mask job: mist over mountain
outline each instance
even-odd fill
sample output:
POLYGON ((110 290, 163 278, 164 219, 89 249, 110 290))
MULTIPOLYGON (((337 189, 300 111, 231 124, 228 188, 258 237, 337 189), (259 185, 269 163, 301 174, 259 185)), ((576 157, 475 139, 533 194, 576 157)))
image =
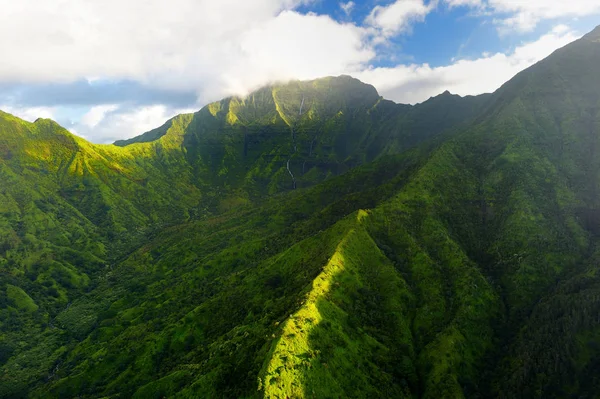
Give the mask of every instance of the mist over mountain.
POLYGON ((145 134, 110 145, 93 145, 46 118, 30 123, 0 111, 0 397, 63 398, 237 397, 552 398, 595 398, 600 387, 600 196, 600 27, 522 72, 491 94, 462 97, 446 92, 417 105, 396 104, 381 97, 373 87, 347 75, 265 86, 244 98, 232 97, 207 105, 196 113, 179 115, 145 134))

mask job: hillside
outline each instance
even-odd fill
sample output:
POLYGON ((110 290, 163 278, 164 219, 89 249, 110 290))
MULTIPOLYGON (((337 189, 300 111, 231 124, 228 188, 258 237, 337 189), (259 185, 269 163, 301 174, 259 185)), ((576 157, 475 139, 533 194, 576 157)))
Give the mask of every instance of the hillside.
POLYGON ((268 86, 244 98, 230 98, 206 106, 196 114, 182 115, 137 138, 107 146, 91 145, 46 119, 28 123, 0 113, 0 267, 3 272, 0 289, 0 397, 268 397, 531 398, 596 397, 599 386, 600 278, 597 267, 600 164, 596 153, 600 138, 600 27, 518 75, 491 95, 463 98, 445 93, 413 107, 380 99, 375 89, 347 76, 268 86))

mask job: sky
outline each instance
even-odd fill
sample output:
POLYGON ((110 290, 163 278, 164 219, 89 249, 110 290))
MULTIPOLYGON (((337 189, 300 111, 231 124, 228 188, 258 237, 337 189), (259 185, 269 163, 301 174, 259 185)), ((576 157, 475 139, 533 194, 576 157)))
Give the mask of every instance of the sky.
POLYGON ((0 0, 0 109, 30 121, 39 117, 52 118, 71 131, 95 143, 110 143, 118 139, 130 138, 159 126, 176 114, 196 111, 208 103, 232 95, 243 96, 265 84, 293 79, 307 79, 348 74, 375 86, 381 95, 396 102, 415 104, 448 90, 458 95, 474 95, 495 90, 517 73, 591 30, 600 23, 600 0, 368 0, 362 1, 298 0, 0 0))

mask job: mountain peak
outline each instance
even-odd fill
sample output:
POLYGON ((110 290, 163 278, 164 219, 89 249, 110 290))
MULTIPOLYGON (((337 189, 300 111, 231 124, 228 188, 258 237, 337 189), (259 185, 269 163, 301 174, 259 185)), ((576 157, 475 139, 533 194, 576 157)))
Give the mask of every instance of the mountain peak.
MULTIPOLYGON (((243 97, 234 96, 207 105, 197 114, 201 124, 205 123, 255 123, 260 120, 271 120, 276 114, 290 124, 301 116, 308 112, 321 117, 327 115, 331 116, 348 109, 370 108, 382 98, 374 87, 348 75, 338 75, 319 78, 312 80, 293 80, 285 82, 274 83, 260 88, 243 97), (223 118, 220 122, 216 122, 213 118, 223 118)), ((124 146, 135 143, 155 141, 166 135, 171 125, 171 121, 167 121, 164 125, 143 134, 127 140, 118 140, 114 144, 118 146, 124 146)))
POLYGON ((304 86, 309 87, 317 91, 327 91, 331 92, 332 90, 339 91, 359 91, 368 96, 378 98, 379 95, 375 87, 349 75, 343 74, 338 76, 330 76, 304 81, 300 81, 298 82, 304 86))
POLYGON ((432 96, 426 101, 434 100, 451 98, 456 97, 460 97, 460 96, 453 94, 448 90, 446 90, 438 95, 432 96))

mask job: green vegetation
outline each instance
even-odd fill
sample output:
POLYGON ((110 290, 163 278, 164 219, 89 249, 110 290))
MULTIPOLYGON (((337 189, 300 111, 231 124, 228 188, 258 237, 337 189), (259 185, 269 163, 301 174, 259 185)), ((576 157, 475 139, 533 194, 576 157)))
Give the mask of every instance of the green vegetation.
POLYGON ((380 98, 375 89, 347 76, 265 87, 244 98, 230 98, 208 105, 195 114, 181 115, 137 138, 107 146, 89 144, 46 119, 30 123, 0 112, 0 397, 62 398, 261 397, 535 398, 596 397, 600 384, 600 284, 599 261, 600 107, 600 28, 511 79, 494 94, 463 98, 445 93, 417 106, 398 105, 380 98))

